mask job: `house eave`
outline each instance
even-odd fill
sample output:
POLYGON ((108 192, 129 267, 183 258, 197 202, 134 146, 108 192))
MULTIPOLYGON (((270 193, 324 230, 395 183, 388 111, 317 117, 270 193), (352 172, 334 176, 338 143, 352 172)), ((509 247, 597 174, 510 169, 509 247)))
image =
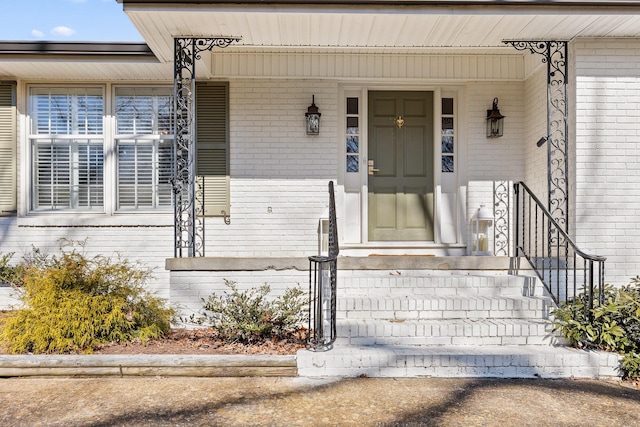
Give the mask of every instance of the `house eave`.
POLYGON ((640 1, 634 0, 601 1, 577 0, 556 0, 552 2, 547 0, 456 0, 328 0, 206 0, 117 0, 117 2, 126 5, 142 4, 169 5, 180 7, 188 5, 221 5, 225 4, 244 5, 318 5, 322 6, 331 5, 362 6, 422 6, 465 7, 476 6, 501 8, 513 6, 523 7, 532 6, 541 6, 554 8, 565 7, 583 8, 588 7, 619 7, 640 6, 640 1))
POLYGON ((76 59, 93 60, 98 59, 111 61, 120 59, 128 61, 135 60, 141 60, 153 62, 158 62, 156 57, 146 43, 107 43, 85 42, 63 42, 41 41, 34 42, 26 41, 1 41, 0 46, 0 60, 38 58, 76 59))
POLYGON ((0 79, 11 79, 33 81, 103 81, 107 80, 116 81, 134 80, 139 81, 157 81, 170 80, 172 73, 171 64, 161 63, 146 43, 134 43, 118 42, 108 43, 100 42, 0 41, 0 79))

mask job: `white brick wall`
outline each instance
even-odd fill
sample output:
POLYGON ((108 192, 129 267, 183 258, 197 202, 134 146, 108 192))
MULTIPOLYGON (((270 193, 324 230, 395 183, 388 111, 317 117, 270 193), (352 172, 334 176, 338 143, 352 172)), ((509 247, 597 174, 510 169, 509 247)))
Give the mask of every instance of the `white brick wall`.
MULTIPOLYGON (((547 200, 547 144, 537 148, 536 143, 539 139, 547 134, 547 69, 546 64, 542 64, 526 79, 524 87, 525 113, 524 151, 525 161, 525 182, 532 190, 540 200, 547 200)), ((535 56, 541 62, 541 56, 535 56)))
POLYGON ((334 81, 261 79, 255 80, 231 80, 230 88, 231 225, 225 225, 221 219, 209 219, 206 225, 207 254, 211 256, 306 256, 317 252, 318 236, 318 220, 328 206, 328 182, 337 177, 337 85, 334 81), (322 115, 320 134, 316 136, 306 136, 304 115, 312 101, 312 94, 322 115))
POLYGON ((337 85, 334 81, 306 80, 280 80, 259 79, 255 80, 231 80, 230 85, 231 174, 233 179, 247 178, 256 179, 288 179, 292 180, 313 179, 330 179, 336 177, 337 85), (308 136, 305 132, 305 113, 312 100, 313 94, 321 115, 321 127, 320 134, 316 136, 308 136))
POLYGON ((13 262, 19 261, 23 255, 30 253, 33 247, 40 249, 43 253, 58 254, 61 243, 60 239, 66 239, 74 241, 86 241, 83 252, 90 257, 100 255, 114 257, 119 254, 133 262, 138 261, 145 266, 152 269, 154 278, 149 284, 149 289, 162 298, 169 298, 169 275, 164 266, 165 259, 173 256, 173 227, 32 227, 16 226, 16 218, 0 218, 0 254, 14 252, 13 262))
POLYGON ((304 291, 305 297, 308 293, 309 271, 285 270, 278 271, 270 270, 268 271, 237 271, 229 272, 207 271, 175 271, 171 273, 171 301, 176 304, 180 317, 187 319, 192 315, 201 316, 203 306, 202 299, 207 300, 210 295, 214 294, 221 296, 230 290, 225 284, 225 280, 235 282, 237 289, 241 292, 257 288, 265 284, 269 285, 271 292, 267 297, 270 299, 281 296, 287 289, 298 288, 304 291))
POLYGON ((627 39, 613 40, 587 40, 575 41, 572 46, 575 57, 576 117, 575 154, 576 158, 575 185, 576 190, 575 233, 577 242, 582 249, 608 257, 606 274, 607 282, 620 284, 627 283, 629 278, 640 274, 640 222, 638 214, 640 210, 640 175, 637 170, 640 157, 640 59, 640 41, 627 39))
MULTIPOLYGON (((493 210, 494 181, 517 181, 525 179, 525 148, 529 141, 523 137, 525 130, 525 100, 522 93, 526 85, 522 82, 500 82, 490 83, 484 82, 480 84, 470 85, 468 89, 468 128, 467 132, 468 142, 468 173, 466 223, 470 224, 470 219, 482 204, 493 210), (504 136, 500 138, 486 138, 486 110, 491 109, 493 97, 498 97, 500 110, 504 117, 504 136)), ((470 227, 467 231, 468 254, 472 240, 470 227)))
POLYGON ((483 82, 468 86, 467 124, 468 152, 468 178, 470 182, 476 180, 520 180, 524 179, 525 164, 523 152, 525 142, 523 138, 525 118, 525 107, 523 97, 524 84, 520 82, 483 82), (499 98, 499 108, 504 117, 504 136, 500 138, 486 138, 486 110, 491 109, 494 97, 499 98))

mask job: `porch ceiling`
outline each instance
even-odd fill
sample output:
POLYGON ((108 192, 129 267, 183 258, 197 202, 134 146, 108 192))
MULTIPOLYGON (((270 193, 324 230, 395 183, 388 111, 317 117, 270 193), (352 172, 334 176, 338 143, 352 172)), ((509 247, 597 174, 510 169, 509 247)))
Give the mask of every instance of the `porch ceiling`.
POLYGON ((412 4, 396 5, 354 2, 350 4, 297 4, 237 2, 233 5, 216 2, 188 2, 176 3, 122 0, 125 11, 151 48, 161 61, 173 61, 173 37, 239 36, 243 39, 232 48, 258 49, 265 48, 338 48, 401 50, 448 49, 455 50, 466 48, 489 50, 503 49, 507 53, 513 53, 512 49, 503 44, 502 40, 568 40, 578 37, 640 37, 640 7, 637 2, 612 2, 605 6, 589 6, 608 2, 578 3, 562 2, 523 6, 488 4, 459 6, 416 5, 412 4))

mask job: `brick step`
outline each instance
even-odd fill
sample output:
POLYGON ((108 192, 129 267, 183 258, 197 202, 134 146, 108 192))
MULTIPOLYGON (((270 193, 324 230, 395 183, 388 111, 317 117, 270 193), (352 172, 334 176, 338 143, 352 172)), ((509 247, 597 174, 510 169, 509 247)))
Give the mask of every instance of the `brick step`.
POLYGON ((580 350, 559 346, 408 346, 401 347, 377 346, 346 346, 337 345, 329 352, 315 352, 301 350, 297 353, 298 375, 308 377, 354 377, 358 376, 381 377, 487 377, 510 378, 589 378, 616 377, 620 356, 613 353, 580 350))
POLYGON ((462 275, 458 274, 438 275, 428 275, 421 271, 412 271, 364 272, 360 271, 350 272, 339 271, 338 276, 339 287, 338 285, 337 296, 352 296, 356 295, 377 296, 400 295, 429 296, 464 295, 508 296, 524 295, 533 296, 544 296, 544 289, 540 282, 531 276, 493 275, 462 275))
POLYGON ((553 332, 553 326, 551 322, 546 320, 516 319, 452 319, 426 320, 342 319, 337 321, 337 336, 336 345, 418 345, 422 346, 459 345, 479 346, 488 345, 542 345, 565 344, 564 338, 553 332))
POLYGON ((337 312, 338 318, 349 319, 385 319, 389 320, 430 319, 488 319, 512 318, 529 319, 548 319, 550 310, 554 307, 553 301, 546 297, 502 296, 445 296, 417 297, 408 296, 380 297, 357 296, 339 298, 337 302, 337 312))

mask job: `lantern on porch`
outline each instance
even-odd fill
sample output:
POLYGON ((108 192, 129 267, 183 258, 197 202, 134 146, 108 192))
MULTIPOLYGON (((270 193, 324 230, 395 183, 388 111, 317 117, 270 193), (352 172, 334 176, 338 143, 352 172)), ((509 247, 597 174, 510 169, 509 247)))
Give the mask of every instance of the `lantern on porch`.
POLYGON ((494 217, 492 211, 482 204, 471 219, 472 224, 472 255, 479 256, 493 256, 493 229, 494 217))
POLYGON ((321 114, 318 108, 315 104, 315 97, 313 94, 312 99, 312 104, 308 108, 307 114, 305 112, 306 122, 306 133, 309 135, 319 135, 319 122, 321 114))
POLYGON ((495 138, 503 136, 503 122, 505 117, 500 112, 498 106, 498 98, 496 97, 493 102, 492 110, 487 110, 487 138, 495 138))

